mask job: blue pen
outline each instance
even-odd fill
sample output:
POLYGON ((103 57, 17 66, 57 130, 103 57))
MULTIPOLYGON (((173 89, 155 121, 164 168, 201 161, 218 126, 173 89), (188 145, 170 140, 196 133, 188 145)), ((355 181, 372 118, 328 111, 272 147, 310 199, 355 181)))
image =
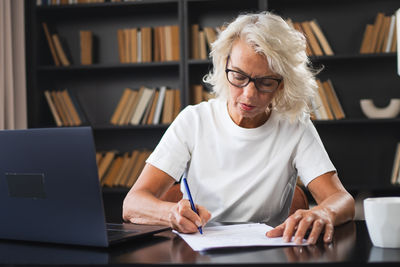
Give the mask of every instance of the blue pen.
MULTIPOLYGON (((191 194, 189 188, 186 178, 184 176, 183 180, 188 196, 191 206, 192 210, 198 214, 199 216, 199 213, 198 213, 196 208, 195 207, 191 194)), ((198 229, 200 233, 201 235, 202 233, 202 227, 200 226, 199 225, 198 229)))

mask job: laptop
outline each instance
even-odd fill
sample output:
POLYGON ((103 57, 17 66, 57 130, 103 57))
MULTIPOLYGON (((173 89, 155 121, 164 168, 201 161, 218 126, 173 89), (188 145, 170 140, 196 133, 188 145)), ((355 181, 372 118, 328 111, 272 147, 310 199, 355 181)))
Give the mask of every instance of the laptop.
POLYGON ((151 235, 169 229, 169 227, 131 224, 106 224, 101 187, 99 181, 94 141, 91 127, 66 127, 64 128, 43 128, 20 130, 0 130, 0 239, 8 239, 103 247, 107 247, 114 244, 151 235))

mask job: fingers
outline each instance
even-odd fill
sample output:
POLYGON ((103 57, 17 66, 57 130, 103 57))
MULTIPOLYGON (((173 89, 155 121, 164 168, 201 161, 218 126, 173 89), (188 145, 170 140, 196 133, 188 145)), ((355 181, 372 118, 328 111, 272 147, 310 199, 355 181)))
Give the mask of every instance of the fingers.
POLYGON ((285 222, 273 229, 266 233, 267 237, 277 237, 281 236, 285 242, 290 242, 293 236, 293 241, 297 244, 301 244, 308 231, 311 230, 308 236, 307 242, 310 244, 315 244, 322 233, 324 233, 323 238, 324 242, 331 242, 334 230, 334 227, 331 221, 323 216, 317 212, 310 210, 297 210, 296 213, 287 218, 285 222))
POLYGON ((171 227, 176 230, 183 233, 194 233, 198 231, 198 227, 202 226, 210 219, 211 215, 205 208, 201 206, 197 206, 197 209, 200 215, 199 215, 191 209, 190 203, 187 199, 183 199, 176 204, 172 210, 170 214, 170 218, 171 227))
POLYGON ((283 233, 283 240, 286 242, 290 242, 292 237, 297 229, 297 224, 298 226, 300 219, 301 221, 303 217, 301 213, 300 212, 296 212, 295 214, 289 217, 286 221, 286 225, 285 229, 283 233))
POLYGON ((202 225, 200 226, 203 226, 209 221, 211 217, 211 213, 204 207, 199 205, 196 205, 196 208, 199 214, 199 216, 201 220, 202 225))
POLYGON ((273 229, 267 232, 266 235, 266 236, 271 238, 278 237, 282 236, 285 229, 285 224, 286 226, 285 222, 280 225, 279 225, 273 229))

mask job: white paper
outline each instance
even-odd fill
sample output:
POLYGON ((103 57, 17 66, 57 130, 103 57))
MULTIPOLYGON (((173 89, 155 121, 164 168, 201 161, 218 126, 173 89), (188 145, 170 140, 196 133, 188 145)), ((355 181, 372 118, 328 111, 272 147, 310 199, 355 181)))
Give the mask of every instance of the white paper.
MULTIPOLYGON (((253 223, 251 224, 240 224, 219 226, 207 227, 203 227, 203 234, 198 233, 190 234, 184 234, 174 231, 174 233, 178 234, 194 251, 201 251, 215 248, 236 247, 263 246, 299 246, 293 242, 284 242, 282 237, 273 238, 269 238, 266 236, 266 232, 274 228, 265 224, 257 223, 253 223)), ((306 241, 305 239, 301 245, 307 245, 306 241)))

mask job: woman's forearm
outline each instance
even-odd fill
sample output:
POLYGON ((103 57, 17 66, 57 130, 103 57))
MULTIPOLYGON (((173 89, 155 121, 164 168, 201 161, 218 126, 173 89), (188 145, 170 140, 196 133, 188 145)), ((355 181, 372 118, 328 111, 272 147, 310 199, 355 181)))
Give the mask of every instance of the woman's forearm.
POLYGON ((170 225, 170 219, 169 219, 172 207, 177 204, 170 202, 162 201, 158 199, 153 195, 149 192, 143 191, 132 191, 134 192, 129 192, 123 203, 123 217, 124 221, 128 221, 134 223, 142 224, 165 225, 170 225))
POLYGON ((319 207, 327 210, 331 217, 334 226, 339 225, 353 219, 355 212, 355 206, 353 197, 349 193, 345 191, 340 191, 330 196, 319 204, 319 207))

